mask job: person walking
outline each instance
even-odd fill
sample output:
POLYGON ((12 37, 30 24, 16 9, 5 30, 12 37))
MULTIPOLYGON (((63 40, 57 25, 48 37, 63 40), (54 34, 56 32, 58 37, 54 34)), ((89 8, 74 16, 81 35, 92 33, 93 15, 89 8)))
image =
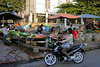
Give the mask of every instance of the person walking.
POLYGON ((77 35, 76 28, 74 28, 73 32, 72 30, 73 40, 74 45, 76 42, 77 35))

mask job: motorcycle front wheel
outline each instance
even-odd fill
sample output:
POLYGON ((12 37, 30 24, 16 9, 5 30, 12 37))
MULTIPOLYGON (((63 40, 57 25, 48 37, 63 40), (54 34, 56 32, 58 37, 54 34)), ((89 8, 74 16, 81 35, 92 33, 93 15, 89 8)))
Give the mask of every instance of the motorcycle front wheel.
POLYGON ((51 53, 47 53, 44 58, 44 62, 49 66, 51 66, 55 64, 57 60, 56 56, 51 53))
POLYGON ((82 62, 84 59, 84 54, 82 52, 78 51, 79 52, 75 52, 73 56, 75 56, 75 59, 73 59, 74 62, 78 64, 82 62))

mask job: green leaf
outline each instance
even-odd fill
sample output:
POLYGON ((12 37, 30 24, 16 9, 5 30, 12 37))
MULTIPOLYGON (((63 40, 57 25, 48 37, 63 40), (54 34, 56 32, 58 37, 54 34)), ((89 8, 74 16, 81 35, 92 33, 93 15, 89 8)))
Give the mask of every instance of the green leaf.
POLYGON ((12 12, 14 10, 18 12, 22 10, 24 8, 22 8, 24 1, 25 0, 0 0, 0 12, 7 10, 8 11, 12 12), (9 3, 12 5, 8 7, 7 4, 8 2, 9 3))
POLYGON ((92 14, 100 16, 100 0, 76 0, 77 2, 77 4, 68 3, 66 4, 62 4, 57 7, 58 8, 59 8, 58 12, 56 13, 64 13, 65 11, 70 14, 74 14, 77 13, 78 15, 86 13, 92 14))

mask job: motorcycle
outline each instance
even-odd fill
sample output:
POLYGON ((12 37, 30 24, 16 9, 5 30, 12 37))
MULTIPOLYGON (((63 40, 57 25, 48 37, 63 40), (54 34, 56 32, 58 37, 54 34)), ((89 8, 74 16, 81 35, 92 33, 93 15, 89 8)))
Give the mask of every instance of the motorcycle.
POLYGON ((4 44, 8 46, 11 44, 11 39, 9 35, 6 35, 5 38, 4 44))
POLYGON ((73 61, 78 64, 81 63, 84 59, 84 55, 85 53, 83 49, 82 48, 82 47, 87 45, 87 43, 76 45, 72 47, 72 48, 67 51, 68 55, 71 56, 75 56, 75 58, 70 60, 68 59, 67 58, 61 51, 62 49, 60 45, 61 43, 60 44, 58 40, 56 43, 51 43, 49 44, 49 48, 52 48, 52 50, 48 50, 44 58, 45 65, 46 63, 49 67, 50 66, 54 65, 57 61, 57 60, 61 62, 62 61, 73 61))

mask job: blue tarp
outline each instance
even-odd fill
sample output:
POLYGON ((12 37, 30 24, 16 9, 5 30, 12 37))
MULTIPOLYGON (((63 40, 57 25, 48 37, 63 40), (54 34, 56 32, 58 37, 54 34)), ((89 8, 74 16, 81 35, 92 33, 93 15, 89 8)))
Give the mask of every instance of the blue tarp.
POLYGON ((83 15, 78 15, 78 17, 83 18, 100 18, 99 16, 88 14, 81 14, 83 15))
POLYGON ((47 26, 45 28, 47 32, 49 29, 49 27, 47 26))

